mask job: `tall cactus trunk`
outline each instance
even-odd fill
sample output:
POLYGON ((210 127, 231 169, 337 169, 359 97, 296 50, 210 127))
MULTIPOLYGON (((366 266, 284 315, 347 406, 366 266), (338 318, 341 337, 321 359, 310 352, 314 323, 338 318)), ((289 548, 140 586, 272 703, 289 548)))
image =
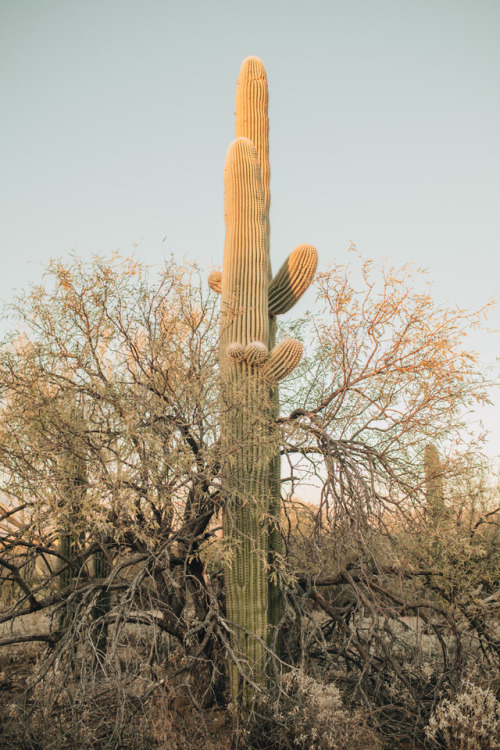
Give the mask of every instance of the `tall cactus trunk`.
MULTIPOLYGON (((59 552, 69 561, 73 561, 78 552, 78 546, 74 536, 71 532, 59 534, 59 552)), ((60 562, 61 570, 58 580, 58 586, 59 590, 67 589, 75 575, 75 569, 66 563, 62 561, 60 562)))
MULTIPOLYGON (((76 437, 82 426, 82 416, 78 408, 72 408, 70 412, 71 429, 73 430, 72 444, 63 452, 61 464, 61 484, 60 488, 61 502, 61 530, 59 536, 59 546, 61 554, 66 558, 67 562, 62 562, 62 567, 58 581, 59 590, 63 590, 70 586, 79 573, 74 564, 81 550, 84 539, 82 524, 82 503, 86 488, 87 480, 85 463, 79 451, 78 441, 76 437)), ((67 601, 63 607, 59 621, 59 627, 63 630, 70 626, 78 607, 79 597, 70 594, 67 601)))
MULTIPOLYGON (((82 533, 68 524, 67 529, 62 531, 59 535, 59 550, 68 562, 61 561, 61 571, 58 578, 58 587, 60 591, 64 590, 71 586, 73 581, 79 576, 79 572, 75 564, 78 557, 82 550, 82 546, 84 539, 82 533)), ((80 599, 78 595, 70 593, 62 607, 59 619, 59 629, 64 630, 70 627, 79 605, 80 599)))
MULTIPOLYGON (((243 62, 238 79, 235 106, 235 133, 237 138, 242 137, 249 139, 256 147, 260 169, 264 202, 265 222, 265 234, 264 239, 267 254, 270 258, 270 176, 269 143, 268 92, 266 72, 262 63, 258 58, 250 57, 243 62)), ((276 571, 276 554, 281 553, 280 517, 281 513, 281 465, 279 448, 276 444, 269 457, 269 496, 268 563, 270 571, 276 571)), ((268 644, 279 647, 273 632, 281 617, 281 593, 278 579, 276 575, 270 577, 268 591, 268 644)), ((279 393, 278 384, 270 388, 270 419, 275 420, 279 415, 279 393)), ((276 341, 276 316, 269 316, 269 331, 267 344, 269 351, 274 348, 276 341)), ((271 264, 269 260, 268 267, 268 278, 271 282, 271 264)))
POLYGON ((302 355, 302 344, 289 338, 276 345, 276 315, 288 311, 310 284, 316 268, 316 250, 310 245, 299 245, 272 280, 270 262, 269 182, 270 174, 268 152, 267 80, 263 64, 258 58, 250 57, 243 62, 238 81, 236 99, 236 139, 228 150, 224 174, 226 235, 222 274, 213 271, 209 279, 210 287, 221 294, 220 366, 223 389, 221 418, 222 474, 226 500, 224 512, 224 534, 231 552, 226 568, 227 611, 233 626, 233 646, 240 662, 230 666, 231 692, 234 700, 248 707, 255 696, 253 685, 262 686, 266 683, 266 655, 277 642, 273 630, 281 617, 281 596, 275 561, 280 549, 280 452, 275 422, 279 412, 278 382, 294 370, 302 355))
MULTIPOLYGON (((101 589, 97 597, 92 613, 93 620, 96 622, 93 632, 93 644, 98 658, 103 658, 106 654, 108 634, 108 624, 103 620, 109 612, 111 603, 110 592, 105 589, 101 589)), ((101 548, 94 556, 93 560, 94 566, 94 576, 98 579, 106 579, 110 572, 110 565, 105 551, 101 548)))
MULTIPOLYGON (((230 541, 233 557, 226 569, 227 608, 229 617, 235 627, 235 649, 245 665, 246 676, 258 684, 264 672, 265 660, 264 644, 268 634, 268 587, 267 562, 268 540, 266 521, 269 506, 268 487, 269 446, 266 432, 269 418, 268 387, 258 360, 267 359, 269 330, 267 310, 268 269, 269 261, 265 245, 265 212, 259 165, 255 148, 248 139, 238 139, 229 149, 226 161, 225 184, 226 240, 224 256, 222 292, 222 320, 220 354, 221 372, 225 387, 221 421, 224 460, 223 477, 226 502, 224 513, 224 536, 230 541)), ((233 698, 238 699, 241 692, 237 666, 232 662, 230 669, 233 698)), ((247 686, 243 686, 243 703, 249 703, 250 695, 247 686)))
POLYGON ((432 526, 436 526, 443 517, 445 512, 445 508, 441 462, 437 448, 434 444, 430 443, 425 447, 424 458, 425 491, 427 510, 429 521, 432 526))

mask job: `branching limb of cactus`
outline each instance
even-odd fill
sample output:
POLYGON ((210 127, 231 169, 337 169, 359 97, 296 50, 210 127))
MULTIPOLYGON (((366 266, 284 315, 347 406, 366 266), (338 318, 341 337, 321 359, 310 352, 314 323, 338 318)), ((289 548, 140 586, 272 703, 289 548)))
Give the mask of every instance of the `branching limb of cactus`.
POLYGON ((271 282, 269 290, 269 315, 283 314, 289 311, 310 285, 316 271, 317 263, 317 253, 315 247, 305 244, 301 244, 290 255, 271 282))
POLYGON ((208 283, 211 289, 217 293, 220 294, 222 290, 222 273, 217 270, 213 270, 209 275, 208 279, 208 283))

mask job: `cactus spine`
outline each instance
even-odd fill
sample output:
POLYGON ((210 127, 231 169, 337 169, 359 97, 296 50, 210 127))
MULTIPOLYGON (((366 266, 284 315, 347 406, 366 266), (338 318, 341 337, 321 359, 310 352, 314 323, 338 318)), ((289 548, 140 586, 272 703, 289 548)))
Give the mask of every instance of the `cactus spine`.
MULTIPOLYGON (((222 273, 212 272, 209 278, 210 287, 221 295, 220 369, 224 388, 221 429, 223 463, 222 471, 226 500, 224 515, 224 533, 230 544, 232 556, 226 566, 227 612, 235 627, 234 646, 242 658, 244 677, 260 685, 265 681, 265 642, 272 643, 273 628, 280 618, 280 595, 277 577, 270 578, 276 554, 280 551, 279 519, 280 513, 280 464, 279 443, 273 423, 279 411, 277 382, 293 371, 302 356, 302 343, 289 338, 276 345, 276 315, 288 311, 310 284, 316 268, 317 256, 313 246, 300 245, 272 280, 270 262, 269 186, 270 174, 268 150, 267 80, 263 64, 257 57, 250 57, 243 62, 238 80, 236 98, 236 139, 228 150, 224 173, 226 234, 222 273)), ((232 696, 248 706, 253 694, 247 685, 240 686, 240 672, 233 664, 230 675, 232 696)))

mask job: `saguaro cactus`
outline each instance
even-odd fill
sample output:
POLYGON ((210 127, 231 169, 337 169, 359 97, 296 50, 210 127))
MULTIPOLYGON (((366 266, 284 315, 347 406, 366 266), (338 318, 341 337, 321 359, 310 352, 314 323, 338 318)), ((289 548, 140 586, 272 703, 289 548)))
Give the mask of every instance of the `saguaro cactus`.
MULTIPOLYGON (((105 657, 108 637, 108 628, 106 622, 102 621, 109 612, 110 608, 111 600, 110 592, 106 589, 102 589, 99 593, 92 613, 93 619, 97 621, 93 634, 93 641, 97 654, 101 657, 105 657)), ((110 572, 110 565, 105 550, 101 548, 94 554, 94 574, 96 578, 107 578, 110 572)))
POLYGON ((425 490, 427 508, 429 519, 432 524, 436 524, 442 519, 445 509, 442 472, 442 468, 438 451, 434 444, 430 443, 425 446, 424 458, 425 490))
MULTIPOLYGON (((61 461, 61 480, 60 484, 61 504, 61 527, 59 535, 59 546, 61 554, 69 561, 63 565, 59 578, 59 589, 65 589, 70 586, 77 573, 76 569, 71 565, 81 550, 83 535, 81 526, 82 512, 82 503, 87 483, 86 466, 77 448, 77 436, 82 427, 83 417, 77 406, 70 409, 68 424, 72 433, 68 438, 68 444, 62 452, 61 461)), ((71 606, 63 607, 60 619, 60 627, 65 628, 69 625, 77 607, 78 597, 73 597, 71 606)))
POLYGON ((271 273, 270 258, 268 122, 267 107, 268 99, 266 74, 262 62, 255 56, 243 61, 238 81, 236 99, 236 139, 228 150, 224 174, 226 234, 222 274, 214 271, 209 278, 210 287, 221 294, 220 365, 224 391, 221 425, 223 465, 222 470, 225 494, 224 531, 231 553, 226 569, 227 609, 235 628, 234 647, 242 658, 239 669, 233 664, 230 675, 233 698, 242 697, 247 705, 253 693, 240 680, 247 678, 258 684, 264 682, 266 642, 271 643, 272 626, 278 623, 280 608, 279 588, 276 576, 271 576, 275 553, 279 551, 280 477, 279 443, 273 424, 279 410, 277 383, 294 370, 302 355, 302 344, 294 339, 286 339, 275 346, 276 315, 288 311, 308 287, 316 270, 317 252, 311 245, 299 245, 273 279, 271 273))

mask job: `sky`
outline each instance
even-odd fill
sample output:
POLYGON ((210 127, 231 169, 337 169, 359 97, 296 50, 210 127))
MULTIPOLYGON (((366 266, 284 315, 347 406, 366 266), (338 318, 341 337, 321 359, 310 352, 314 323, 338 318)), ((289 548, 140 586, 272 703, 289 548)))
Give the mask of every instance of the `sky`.
MULTIPOLYGON (((212 266, 221 264, 224 235, 222 175, 226 149, 234 137, 234 94, 240 64, 248 54, 261 57, 266 67, 270 92, 270 129, 272 262, 275 270, 295 246, 304 241, 318 247, 320 269, 345 261, 351 241, 367 257, 426 268, 435 301, 474 310, 497 295, 500 272, 500 44, 500 2, 496 0, 253 0, 7 0, 0 0, 0 259, 0 301, 8 302, 14 291, 39 280, 49 258, 110 253, 117 248, 148 263, 159 263, 171 253, 212 266)), ((494 404, 470 417, 491 431, 488 453, 500 455, 500 389, 493 392, 494 404)), ((499 354, 499 334, 472 334, 469 348, 479 351, 486 368, 499 354)), ((497 306, 488 318, 491 329, 500 329, 500 312, 497 306)), ((315 306, 310 291, 303 305, 315 306)))

